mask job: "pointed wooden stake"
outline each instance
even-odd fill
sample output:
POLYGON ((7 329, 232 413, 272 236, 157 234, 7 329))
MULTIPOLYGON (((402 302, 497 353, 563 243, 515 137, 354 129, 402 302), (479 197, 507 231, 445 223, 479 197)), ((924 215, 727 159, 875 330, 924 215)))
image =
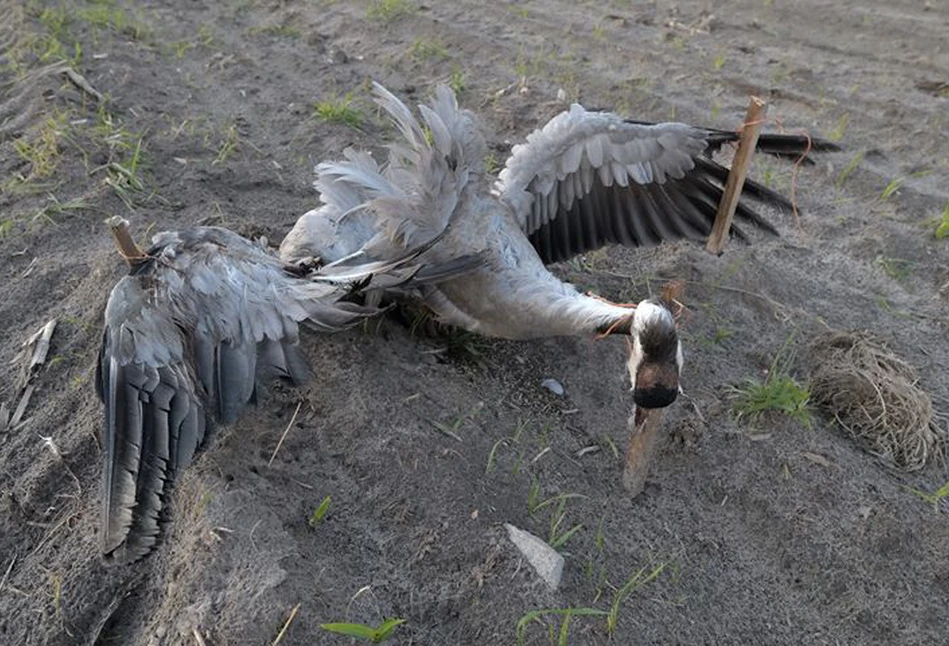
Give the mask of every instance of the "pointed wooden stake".
POLYGON ((767 113, 767 103, 752 95, 743 125, 738 145, 725 186, 721 202, 718 209, 712 231, 707 244, 707 251, 720 256, 724 248, 749 166, 758 141, 760 130, 767 113))
POLYGON ((110 228, 120 253, 129 265, 133 267, 147 259, 148 256, 143 252, 133 240, 129 228, 129 222, 120 216, 113 216, 105 220, 105 224, 110 228))
POLYGON ((664 409, 647 409, 636 406, 628 421, 629 431, 628 449, 626 455, 624 471, 622 477, 623 485, 633 498, 639 495, 644 488, 649 469, 658 448, 658 436, 664 409))

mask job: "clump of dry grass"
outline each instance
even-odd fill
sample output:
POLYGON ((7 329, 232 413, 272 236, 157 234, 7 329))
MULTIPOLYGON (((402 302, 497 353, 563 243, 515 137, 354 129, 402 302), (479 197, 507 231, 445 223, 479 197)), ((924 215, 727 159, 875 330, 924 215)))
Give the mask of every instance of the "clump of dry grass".
POLYGON ((891 461, 897 466, 906 470, 921 469, 930 457, 941 452, 944 442, 944 431, 937 426, 931 397, 918 385, 919 377, 917 371, 866 332, 832 331, 817 340, 812 347, 815 367, 812 372, 810 393, 813 403, 830 414, 855 439, 868 450, 891 461))

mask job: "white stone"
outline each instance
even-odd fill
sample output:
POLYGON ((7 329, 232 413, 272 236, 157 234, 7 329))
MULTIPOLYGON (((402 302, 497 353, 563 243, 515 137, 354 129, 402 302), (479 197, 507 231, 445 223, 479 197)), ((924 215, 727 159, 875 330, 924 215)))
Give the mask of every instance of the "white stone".
POLYGON ((509 538, 521 552, 540 577, 547 583, 551 590, 557 590, 561 579, 565 559, 554 549, 541 539, 534 535, 509 524, 505 523, 509 538))

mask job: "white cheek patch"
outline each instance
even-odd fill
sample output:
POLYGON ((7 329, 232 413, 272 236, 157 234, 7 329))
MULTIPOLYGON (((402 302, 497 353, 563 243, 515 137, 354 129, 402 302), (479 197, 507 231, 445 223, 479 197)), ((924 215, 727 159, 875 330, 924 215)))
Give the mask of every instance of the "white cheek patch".
POLYGON ((628 371, 631 382, 631 386, 630 390, 634 390, 636 383, 636 375, 643 358, 643 354, 640 341, 638 336, 634 336, 632 341, 629 343, 630 355, 627 364, 628 371))
POLYGON ((650 325, 659 324, 660 320, 670 324, 674 324, 674 320, 669 310, 659 305, 646 301, 642 301, 637 306, 634 312, 634 317, 633 326, 637 331, 641 331, 650 325))

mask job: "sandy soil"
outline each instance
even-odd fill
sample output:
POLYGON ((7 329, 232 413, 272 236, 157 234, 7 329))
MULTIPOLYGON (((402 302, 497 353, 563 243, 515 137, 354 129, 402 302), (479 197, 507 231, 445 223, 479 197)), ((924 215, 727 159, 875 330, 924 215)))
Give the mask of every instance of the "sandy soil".
MULTIPOLYGON (((535 608, 610 607, 619 588, 642 568, 664 570, 620 603, 613 644, 933 644, 949 641, 949 517, 906 489, 936 490, 948 477, 941 464, 907 476, 872 457, 820 416, 812 429, 782 417, 739 423, 730 412, 727 385, 762 375, 789 339, 791 373, 806 381, 809 339, 826 327, 871 329, 920 370, 922 384, 944 411, 949 395, 945 374, 949 243, 933 237, 949 187, 949 5, 935 0, 565 2, 267 1, 103 3, 69 0, 5 7, 0 104, 0 365, 8 366, 26 338, 53 316, 59 319, 48 366, 36 375, 25 424, 0 435, 0 644, 200 644, 271 644, 295 606, 300 606, 280 644, 348 644, 318 627, 333 620, 377 624, 385 617, 405 618, 391 644, 514 644, 516 621, 535 608), (311 166, 353 144, 378 148, 391 133, 366 100, 369 78, 417 101, 439 80, 464 84, 461 101, 481 117, 499 162, 511 144, 575 99, 640 118, 736 127, 751 91, 771 100, 771 128, 840 137, 845 150, 792 177, 801 227, 775 214, 783 235, 711 257, 696 245, 679 245, 641 253, 615 248, 560 267, 564 277, 614 300, 636 300, 666 276, 689 279, 685 387, 689 394, 666 415, 671 437, 642 496, 630 501, 620 485, 620 461, 629 407, 622 341, 456 342, 415 335, 395 318, 335 337, 308 337, 306 346, 319 378, 306 392, 279 390, 235 427, 220 433, 177 488, 167 540, 153 556, 130 567, 104 568, 97 558, 100 405, 91 385, 104 303, 123 268, 101 223, 108 214, 124 213, 138 232, 215 222, 278 242, 297 216, 315 205, 311 166), (560 591, 549 592, 506 539, 505 521, 549 539, 555 504, 530 511, 531 504, 569 493, 558 532, 583 525, 565 544, 566 568, 560 591), (318 119, 313 104, 349 95, 362 115, 357 128, 318 119), (99 104, 50 65, 65 57, 106 100, 99 104), (306 520, 327 494, 333 505, 315 529, 306 520), (297 406, 300 412, 272 466, 267 463, 297 406), (565 384, 563 398, 539 387, 548 376, 565 384), (456 440, 434 425, 456 423, 456 440)), ((603 618, 575 617, 568 627, 569 644, 609 643, 603 618)), ((791 165, 759 159, 753 173, 784 192, 792 191, 791 165)), ((548 616, 527 626, 526 643, 547 645, 560 620, 548 616)), ((15 402, 24 380, 14 365, 0 379, 0 401, 15 402)))

